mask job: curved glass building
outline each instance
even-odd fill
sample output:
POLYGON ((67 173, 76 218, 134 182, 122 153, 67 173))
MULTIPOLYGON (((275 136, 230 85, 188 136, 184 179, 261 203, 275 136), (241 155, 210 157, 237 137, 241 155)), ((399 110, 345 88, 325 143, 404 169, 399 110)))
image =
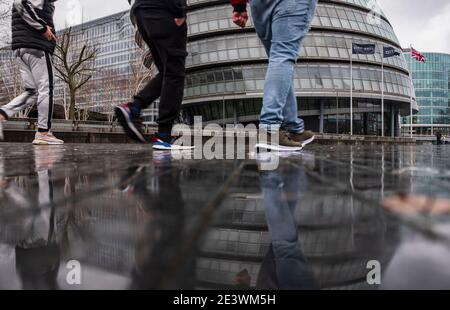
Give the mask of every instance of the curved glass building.
MULTIPOLYGON (((413 134, 418 135, 433 135, 438 132, 444 135, 450 135, 450 54, 436 53, 423 53, 427 59, 427 63, 423 63, 412 60, 410 63, 414 86, 417 97, 417 102, 420 108, 419 113, 413 117, 413 134)), ((404 117, 402 126, 404 133, 410 133, 410 117, 404 117)), ((409 50, 404 53, 407 59, 412 58, 409 50)))
MULTIPOLYGON (((298 99, 299 112, 308 128, 317 132, 334 133, 350 133, 350 60, 352 43, 376 43, 378 52, 374 55, 353 55, 354 133, 366 135, 381 135, 381 112, 382 46, 391 46, 400 49, 400 45, 391 25, 383 14, 374 21, 371 9, 373 1, 367 0, 319 0, 317 12, 312 25, 312 30, 305 40, 296 69, 294 82, 298 99)), ((228 0, 189 0, 189 55, 187 61, 188 72, 187 76, 183 114, 185 120, 192 123, 195 115, 202 115, 205 122, 228 123, 257 123, 262 105, 263 88, 267 62, 267 56, 254 30, 251 19, 249 28, 241 29, 233 24, 230 17, 232 9, 228 0)), ((408 68, 404 56, 384 59, 385 83, 385 135, 399 135, 399 116, 410 114, 410 84, 408 68)), ((414 99, 414 112, 418 112, 414 99)))

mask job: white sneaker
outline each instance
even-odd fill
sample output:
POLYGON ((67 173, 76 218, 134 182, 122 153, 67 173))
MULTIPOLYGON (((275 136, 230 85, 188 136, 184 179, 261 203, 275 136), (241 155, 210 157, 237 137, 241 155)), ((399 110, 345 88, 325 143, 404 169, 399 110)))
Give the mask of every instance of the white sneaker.
POLYGON ((32 143, 35 145, 60 145, 64 144, 64 141, 56 138, 51 132, 44 134, 37 132, 35 136, 35 139, 32 143))

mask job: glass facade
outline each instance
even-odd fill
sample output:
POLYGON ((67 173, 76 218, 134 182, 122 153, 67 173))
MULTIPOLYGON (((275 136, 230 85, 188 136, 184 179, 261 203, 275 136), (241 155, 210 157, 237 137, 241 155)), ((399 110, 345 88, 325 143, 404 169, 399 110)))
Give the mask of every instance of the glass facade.
MULTIPOLYGON (((135 31, 130 19, 129 12, 125 11, 73 27, 72 33, 77 46, 80 50, 85 43, 96 47, 98 51, 95 61, 95 72, 91 80, 84 86, 77 99, 79 108, 86 108, 93 111, 112 115, 114 107, 120 103, 130 101, 136 90, 137 85, 147 69, 142 66, 141 52, 135 42, 135 31)), ((65 94, 62 81, 58 81, 55 90, 55 104, 63 104, 65 94)), ((154 123, 158 112, 154 103, 144 114, 145 123, 154 123)), ((64 29, 58 32, 62 36, 64 29)))
MULTIPOLYGON (((450 135, 450 54, 432 53, 423 53, 427 60, 425 64, 412 59, 407 65, 411 66, 414 86, 420 111, 417 115, 413 116, 413 134, 418 135, 434 135, 437 131, 445 135, 450 135)), ((402 126, 405 133, 410 133, 410 117, 404 117, 402 126)), ((411 55, 408 50, 405 54, 405 58, 410 59, 411 55)))
MULTIPOLYGON (((300 113, 309 128, 320 132, 339 133, 350 133, 350 57, 353 57, 354 129, 356 134, 381 135, 381 91, 383 86, 385 91, 385 135, 399 135, 399 115, 409 114, 410 96, 410 82, 408 66, 403 56, 384 59, 384 85, 382 85, 382 46, 392 46, 400 49, 400 45, 391 25, 382 12, 380 17, 375 23, 371 18, 373 2, 369 0, 319 1, 317 12, 312 24, 312 30, 305 39, 303 47, 300 52, 294 82, 300 113), (375 55, 351 55, 352 42, 359 43, 376 43, 377 51, 375 55)), ((249 28, 243 31, 235 26, 230 19, 231 11, 228 1, 215 1, 191 0, 188 14, 189 24, 189 37, 187 65, 188 71, 186 84, 183 114, 185 122, 192 123, 195 116, 201 115, 206 122, 229 123, 257 123, 261 109, 267 63, 267 56, 254 30, 251 18, 249 28)))

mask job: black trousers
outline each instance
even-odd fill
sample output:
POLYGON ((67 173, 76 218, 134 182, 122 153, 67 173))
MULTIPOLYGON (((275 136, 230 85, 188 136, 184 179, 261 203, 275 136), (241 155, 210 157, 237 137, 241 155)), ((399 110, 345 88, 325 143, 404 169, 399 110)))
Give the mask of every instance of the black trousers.
POLYGON ((169 11, 157 9, 138 8, 134 12, 139 32, 150 49, 154 62, 158 69, 159 74, 154 77, 149 82, 134 98, 133 105, 141 109, 145 109, 158 98, 160 98, 158 120, 159 132, 170 133, 175 120, 178 116, 180 112, 184 92, 185 76, 185 65, 187 54, 187 26, 185 22, 182 26, 177 26, 172 15, 169 11))

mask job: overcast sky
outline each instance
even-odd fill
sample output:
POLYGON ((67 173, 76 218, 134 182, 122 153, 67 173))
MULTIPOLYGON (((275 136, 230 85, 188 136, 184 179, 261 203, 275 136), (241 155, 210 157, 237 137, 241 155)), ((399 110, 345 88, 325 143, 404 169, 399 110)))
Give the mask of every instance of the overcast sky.
MULTIPOLYGON (((422 51, 450 53, 450 0, 432 0, 428 1, 420 0, 378 0, 378 2, 394 27, 394 29, 403 47, 408 47, 410 43, 417 49, 422 51)), ((127 0, 58 0, 56 18, 58 29, 65 28, 67 19, 74 20, 74 16, 68 16, 69 12, 68 8, 73 2, 79 1, 83 10, 83 20, 87 21, 128 9, 129 5, 127 0)))

